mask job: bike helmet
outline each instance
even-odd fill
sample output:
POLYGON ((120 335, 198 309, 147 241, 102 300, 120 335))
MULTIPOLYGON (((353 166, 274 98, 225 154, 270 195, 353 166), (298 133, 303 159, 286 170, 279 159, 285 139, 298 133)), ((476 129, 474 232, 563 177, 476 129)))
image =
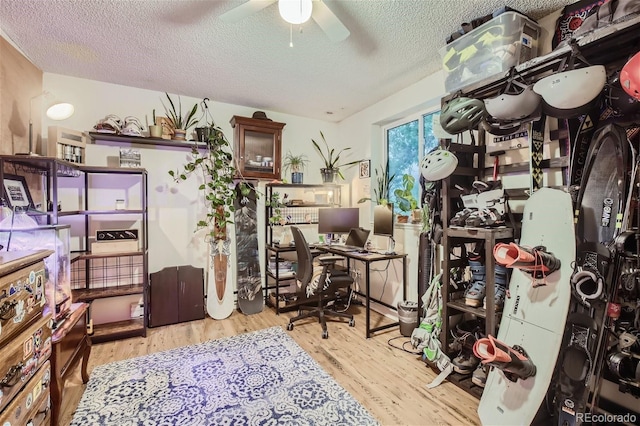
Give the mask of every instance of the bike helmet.
POLYGON ((468 130, 476 129, 478 125, 485 113, 484 103, 482 100, 465 97, 459 97, 449 100, 441 112, 440 121, 443 129, 450 134, 458 134, 468 130))
POLYGON ((506 136, 515 133, 521 129, 525 121, 520 120, 512 122, 497 120, 489 116, 483 119, 480 123, 480 128, 491 134, 495 136, 506 136))
POLYGON ((540 95, 533 91, 533 86, 527 86, 516 94, 517 89, 510 93, 506 92, 493 98, 488 98, 484 100, 486 111, 492 117, 498 120, 508 120, 506 121, 520 120, 532 115, 536 111, 542 100, 540 95))
POLYGON ((437 181, 446 178, 454 172, 458 164, 458 160, 456 156, 447 150, 438 148, 438 149, 432 151, 425 156, 421 162, 421 175, 428 181, 437 181))
POLYGON ((625 92, 637 100, 640 100, 640 52, 638 52, 624 65, 620 73, 620 79, 621 85, 625 92))
POLYGON ((558 118, 575 118, 589 111, 603 89, 606 81, 606 72, 604 66, 596 65, 557 73, 543 78, 534 84, 533 90, 543 97, 543 112, 550 116, 558 118))
POLYGON ((638 100, 625 91, 621 85, 620 77, 620 73, 616 72, 611 77, 605 88, 605 101, 608 106, 619 115, 633 114, 640 111, 640 100, 638 100))

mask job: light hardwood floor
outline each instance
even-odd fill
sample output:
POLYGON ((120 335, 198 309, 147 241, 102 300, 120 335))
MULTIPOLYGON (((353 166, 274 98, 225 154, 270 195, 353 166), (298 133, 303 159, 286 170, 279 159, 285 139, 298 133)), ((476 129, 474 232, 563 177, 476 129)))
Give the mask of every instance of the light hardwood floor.
MULTIPOLYGON (((321 328, 317 322, 299 322, 288 334, 349 392, 383 425, 467 425, 480 424, 476 411, 478 404, 477 400, 451 383, 446 382, 429 391, 425 386, 435 377, 435 373, 422 362, 418 356, 392 348, 388 343, 389 339, 401 335, 397 327, 379 332, 369 339, 365 339, 365 319, 363 306, 352 306, 350 312, 355 313, 356 327, 352 328, 345 323, 329 322, 329 339, 321 339, 321 328)), ((89 374, 95 366, 183 346, 275 326, 286 328, 287 321, 294 313, 284 313, 278 316, 268 307, 262 313, 248 316, 236 311, 228 319, 217 321, 210 318, 181 324, 149 329, 146 338, 133 338, 93 346, 89 363, 89 374)), ((61 425, 68 425, 84 391, 79 371, 75 371, 68 381, 65 389, 61 419, 61 425)), ((372 323, 374 327, 391 321, 373 312, 372 323)), ((393 343, 399 346, 409 338, 398 338, 393 343)))

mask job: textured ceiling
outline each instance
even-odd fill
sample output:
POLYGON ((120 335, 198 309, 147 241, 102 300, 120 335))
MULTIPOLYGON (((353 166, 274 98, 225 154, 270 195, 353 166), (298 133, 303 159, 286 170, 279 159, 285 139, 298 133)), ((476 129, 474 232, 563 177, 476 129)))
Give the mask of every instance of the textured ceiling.
POLYGON ((439 50, 447 36, 458 29, 462 23, 487 14, 504 5, 517 9, 536 19, 546 15, 573 1, 565 0, 324 0, 352 33, 347 39, 333 44, 312 19, 293 31, 293 47, 289 47, 289 26, 279 17, 277 4, 273 4, 236 23, 223 22, 218 16, 246 1, 238 0, 0 0, 0 27, 37 67, 47 72, 184 95, 331 121, 339 121, 441 69, 439 50))

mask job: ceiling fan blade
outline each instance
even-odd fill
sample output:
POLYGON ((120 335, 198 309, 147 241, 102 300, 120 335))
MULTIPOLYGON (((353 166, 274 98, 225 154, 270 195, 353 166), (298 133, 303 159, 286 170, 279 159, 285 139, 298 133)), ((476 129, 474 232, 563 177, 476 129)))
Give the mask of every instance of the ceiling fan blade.
POLYGON ((345 39, 350 35, 350 31, 346 27, 322 0, 313 1, 313 8, 312 17, 315 21, 324 31, 332 42, 339 42, 345 39))
POLYGON ((226 22, 230 23, 234 23, 239 21, 269 6, 278 0, 248 0, 243 4, 228 11, 220 15, 220 19, 226 22))

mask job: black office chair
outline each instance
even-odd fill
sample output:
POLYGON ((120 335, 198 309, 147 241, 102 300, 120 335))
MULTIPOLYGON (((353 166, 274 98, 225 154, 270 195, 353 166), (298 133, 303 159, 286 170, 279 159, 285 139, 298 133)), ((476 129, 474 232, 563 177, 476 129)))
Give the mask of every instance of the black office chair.
POLYGON ((314 280, 314 259, 308 244, 299 228, 291 227, 296 249, 298 267, 295 278, 301 282, 304 296, 313 298, 317 296, 317 306, 300 306, 297 317, 291 318, 287 326, 287 330, 292 330, 296 321, 307 318, 318 318, 323 330, 322 335, 323 340, 329 337, 326 322, 326 317, 336 317, 349 319, 349 326, 355 326, 353 315, 333 310, 325 305, 339 289, 350 287, 354 282, 350 275, 342 271, 335 271, 335 261, 342 260, 341 256, 319 256, 315 258, 322 270, 317 280, 314 280), (325 282, 328 275, 329 283, 325 282), (312 288, 317 285, 317 289, 312 288))

